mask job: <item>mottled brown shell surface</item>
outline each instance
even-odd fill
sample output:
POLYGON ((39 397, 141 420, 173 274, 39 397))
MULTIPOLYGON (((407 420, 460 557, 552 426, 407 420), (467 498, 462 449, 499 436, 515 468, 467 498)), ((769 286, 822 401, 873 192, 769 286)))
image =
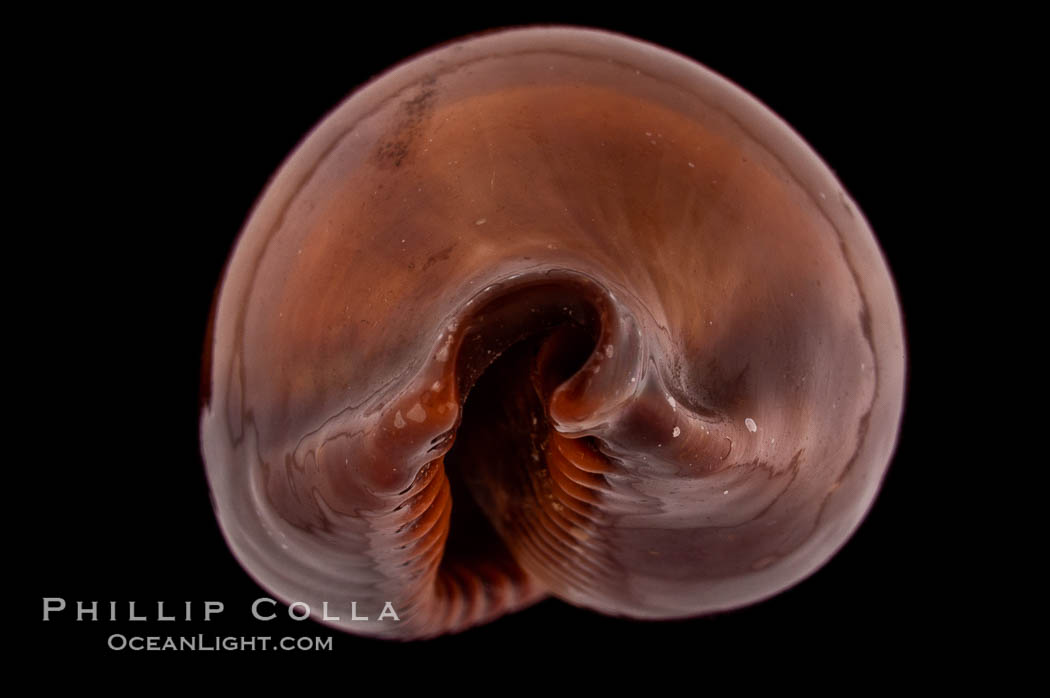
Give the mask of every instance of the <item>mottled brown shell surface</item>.
POLYGON ((223 533, 244 568, 277 599, 346 608, 351 600, 371 621, 338 621, 350 633, 412 639, 458 631, 551 596, 600 612, 646 619, 683 618, 753 603, 795 584, 827 561, 855 529, 873 501, 893 451, 902 409, 905 364, 900 313, 892 281, 871 229, 831 172, 797 135, 759 102, 696 63, 658 47, 602 31, 546 28, 505 31, 451 44, 413 59, 361 88, 321 122, 279 169, 244 227, 224 276, 212 318, 201 434, 207 472, 223 533), (401 620, 376 620, 387 601, 401 620))

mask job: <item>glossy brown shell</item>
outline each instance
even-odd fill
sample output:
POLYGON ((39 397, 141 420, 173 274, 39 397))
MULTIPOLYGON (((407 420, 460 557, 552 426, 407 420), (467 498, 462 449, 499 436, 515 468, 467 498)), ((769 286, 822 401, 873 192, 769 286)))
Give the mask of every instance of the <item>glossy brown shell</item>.
POLYGON ((891 279, 868 224, 826 166, 783 122, 747 94, 695 63, 652 45, 595 30, 546 28, 506 31, 451 44, 402 65, 357 91, 322 122, 285 162, 256 206, 229 262, 214 312, 201 439, 218 518, 235 556, 276 598, 346 610, 352 600, 371 620, 336 622, 350 632, 407 639, 457 631, 551 596, 605 613, 650 619, 687 617, 748 604, 781 591, 816 570, 843 544, 870 507, 893 451, 902 407, 904 356, 900 314, 891 279), (401 620, 376 619, 389 601, 401 620))

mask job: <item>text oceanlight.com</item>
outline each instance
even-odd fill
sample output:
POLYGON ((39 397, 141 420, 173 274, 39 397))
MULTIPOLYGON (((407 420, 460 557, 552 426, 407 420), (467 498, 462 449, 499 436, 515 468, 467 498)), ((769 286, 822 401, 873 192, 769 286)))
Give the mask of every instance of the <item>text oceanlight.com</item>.
POLYGON ((272 650, 295 651, 331 651, 333 647, 332 637, 294 637, 288 636, 275 638, 268 636, 209 636, 201 634, 190 636, 129 636, 117 633, 109 636, 107 643, 109 649, 120 651, 263 651, 272 650))

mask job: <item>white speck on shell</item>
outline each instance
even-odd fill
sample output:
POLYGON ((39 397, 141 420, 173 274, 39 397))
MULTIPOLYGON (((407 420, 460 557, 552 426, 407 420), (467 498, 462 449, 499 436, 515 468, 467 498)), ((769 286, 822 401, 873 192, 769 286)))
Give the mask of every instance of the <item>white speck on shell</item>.
POLYGON ((411 420, 415 422, 420 423, 426 420, 426 413, 421 404, 418 401, 408 412, 406 416, 411 420))

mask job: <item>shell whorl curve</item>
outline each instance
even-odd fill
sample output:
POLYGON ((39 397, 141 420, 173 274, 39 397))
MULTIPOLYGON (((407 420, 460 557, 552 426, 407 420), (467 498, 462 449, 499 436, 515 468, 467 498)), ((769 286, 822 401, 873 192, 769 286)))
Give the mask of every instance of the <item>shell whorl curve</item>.
POLYGON ((212 319, 201 427, 206 468, 221 528, 238 561, 273 596, 341 616, 337 626, 354 633, 407 640, 458 631, 553 596, 603 613, 649 619, 688 617, 756 602, 811 574, 843 545, 872 503, 894 448, 903 401, 904 353, 900 313, 890 275, 867 222, 826 166, 785 124, 747 94, 688 59, 627 37, 583 29, 543 28, 504 31, 451 44, 413 59, 364 86, 324 119, 281 167, 247 221, 224 276, 212 319), (399 619, 378 618, 388 603, 399 619), (350 601, 368 621, 351 620, 350 601))

